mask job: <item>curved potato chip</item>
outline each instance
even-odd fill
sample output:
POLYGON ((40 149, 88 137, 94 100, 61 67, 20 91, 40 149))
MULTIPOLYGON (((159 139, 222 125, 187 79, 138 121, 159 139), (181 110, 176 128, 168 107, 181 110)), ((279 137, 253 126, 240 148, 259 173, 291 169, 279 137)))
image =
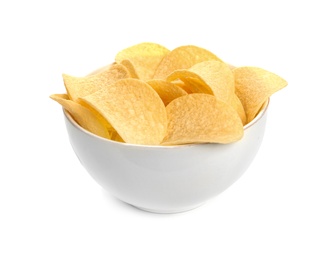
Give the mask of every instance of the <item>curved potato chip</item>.
POLYGON ((238 67, 233 70, 234 75, 235 79, 235 88, 236 94, 242 102, 246 115, 247 119, 247 123, 253 120, 259 111, 262 106, 271 95, 277 91, 285 87, 287 83, 284 79, 273 73, 260 68, 254 67, 238 67))
POLYGON ((127 68, 130 63, 133 67, 135 72, 139 79, 146 80, 152 79, 158 65, 166 54, 170 52, 168 49, 161 45, 154 43, 145 42, 127 48, 121 51, 116 55, 115 60, 118 64, 125 60, 128 60, 127 68))
POLYGON ((119 63, 121 64, 127 68, 130 74, 131 78, 135 78, 138 79, 139 77, 136 72, 134 67, 130 60, 123 60, 119 63))
POLYGON ((219 61, 213 60, 209 60, 211 61, 206 61, 196 64, 188 70, 195 73, 212 89, 214 95, 219 99, 227 103, 232 97, 235 92, 234 80, 234 76, 230 68, 226 63, 219 61))
POLYGON ((203 80, 199 75, 189 70, 185 69, 180 69, 182 70, 177 70, 173 71, 170 75, 168 75, 166 80, 169 82, 175 82, 176 80, 180 80, 184 82, 184 85, 181 85, 187 93, 197 93, 214 94, 212 90, 203 80))
POLYGON ((130 79, 122 79, 115 82, 108 88, 100 90, 90 95, 81 98, 82 102, 86 102, 97 110, 115 129, 124 141, 128 143, 136 144, 159 145, 166 133, 167 119, 166 110, 163 102, 151 86, 141 80, 129 78, 130 79))
POLYGON ((83 77, 76 77, 65 74, 63 74, 64 85, 71 100, 75 101, 79 98, 91 94, 100 89, 107 87, 111 84, 117 80, 126 78, 130 78, 130 75, 126 67, 120 64, 113 64, 106 68, 101 70, 101 71, 91 75, 83 77))
POLYGON ((104 124, 87 108, 71 100, 67 99, 67 95, 65 94, 54 94, 49 97, 59 103, 65 110, 69 112, 69 113, 78 124, 85 129, 101 137, 105 138, 110 139, 110 136, 108 131, 104 124))
POLYGON ((119 141, 123 138, 119 137, 119 136, 117 132, 109 122, 93 107, 91 105, 79 98, 76 103, 77 103, 83 106, 91 111, 96 117, 100 122, 102 124, 105 126, 109 133, 110 137, 111 140, 115 140, 119 141))
POLYGON ((176 48, 167 54, 162 60, 158 66, 154 74, 153 78, 158 79, 165 79, 171 73, 176 70, 183 69, 187 69, 200 62, 210 60, 214 60, 221 61, 216 55, 207 50, 203 48, 192 45, 181 46, 176 48))
POLYGON ((155 79, 151 80, 146 81, 158 94, 166 106, 167 105, 174 99, 187 94, 187 92, 179 86, 175 84, 163 80, 155 79))
POLYGON ((244 108, 241 101, 240 100, 236 94, 234 92, 233 97, 232 99, 231 99, 229 104, 236 110, 240 117, 243 125, 245 125, 247 123, 246 118, 246 116, 244 108))
POLYGON ((196 64, 189 69, 191 71, 197 73, 212 90, 214 95, 219 99, 231 105, 238 113, 242 121, 243 125, 246 124, 246 115, 243 106, 241 102, 235 93, 235 82, 234 75, 232 71, 232 66, 223 62, 211 60, 212 61, 206 61, 196 64))
POLYGON ((167 77, 167 81, 172 81, 178 79, 184 81, 188 93, 203 93, 212 94, 224 102, 231 103, 235 92, 234 81, 234 76, 229 66, 223 62, 214 60, 211 60, 198 63, 186 70, 177 70, 173 72, 167 77))
POLYGON ((68 95, 69 94, 54 94, 50 96, 50 98, 56 101, 58 101, 55 99, 61 99, 68 100, 70 99, 68 95))
POLYGON ((174 81, 178 79, 184 82, 183 88, 189 93, 202 93, 211 94, 215 96, 219 99, 231 105, 239 114, 243 124, 247 123, 246 122, 246 117, 245 112, 243 106, 241 102, 235 93, 235 89, 234 76, 229 65, 219 61, 211 60, 198 63, 193 66, 189 69, 185 70, 177 70, 173 72, 167 77, 167 81, 174 81))
POLYGON ((196 93, 180 97, 174 100, 166 107, 168 119, 168 123, 167 134, 162 143, 165 145, 175 145, 189 143, 230 143, 239 140, 243 137, 244 131, 241 120, 237 112, 229 105, 219 100, 212 95, 196 93))

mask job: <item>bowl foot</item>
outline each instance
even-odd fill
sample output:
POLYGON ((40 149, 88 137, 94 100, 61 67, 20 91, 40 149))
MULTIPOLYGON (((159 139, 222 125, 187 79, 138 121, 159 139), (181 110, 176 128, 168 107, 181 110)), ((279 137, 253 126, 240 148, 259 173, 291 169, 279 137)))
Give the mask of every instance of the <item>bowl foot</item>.
POLYGON ((143 211, 150 212, 150 213, 165 214, 173 214, 180 213, 192 210, 197 208, 203 205, 205 203, 202 203, 194 206, 182 208, 174 209, 163 210, 161 209, 151 209, 140 207, 133 205, 134 207, 143 211))

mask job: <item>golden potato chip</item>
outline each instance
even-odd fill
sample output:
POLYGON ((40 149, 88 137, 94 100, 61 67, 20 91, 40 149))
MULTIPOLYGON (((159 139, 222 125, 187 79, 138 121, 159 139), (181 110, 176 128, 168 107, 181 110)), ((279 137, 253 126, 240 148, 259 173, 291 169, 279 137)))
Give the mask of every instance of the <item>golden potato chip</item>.
POLYGON ((58 101, 54 99, 61 99, 68 100, 70 99, 68 95, 69 94, 54 94, 50 96, 50 98, 56 101, 58 101))
POLYGON ((177 70, 173 71, 170 75, 168 75, 166 80, 167 82, 171 82, 178 85, 185 90, 188 94, 195 93, 202 93, 214 95, 212 90, 203 80, 199 75, 186 69, 181 69, 183 70, 177 70), (178 82, 182 82, 182 84, 180 83, 178 82))
POLYGON ((146 80, 152 79, 158 65, 161 61, 164 56, 170 52, 168 49, 161 45, 154 43, 145 42, 127 48, 121 51, 116 55, 115 60, 118 64, 127 59, 131 65, 132 64, 135 72, 139 79, 146 80))
POLYGON ((254 67, 238 67, 233 70, 234 75, 235 79, 235 86, 236 94, 242 102, 246 115, 247 119, 247 123, 253 120, 253 119, 257 114, 262 106, 271 95, 277 91, 285 87, 287 83, 284 79, 273 73, 260 68, 254 67))
POLYGON ((246 122, 246 118, 243 106, 238 98, 235 93, 234 76, 229 65, 219 61, 211 60, 202 62, 196 64, 190 68, 185 70, 177 70, 173 72, 167 77, 167 81, 174 81, 178 79, 184 82, 183 88, 189 93, 201 93, 212 94, 221 100, 231 105, 239 114, 244 125, 246 122))
POLYGON ((187 94, 187 92, 177 85, 166 81, 157 79, 152 79, 154 80, 148 80, 147 82, 158 94, 166 106, 168 104, 174 99, 187 94))
POLYGON ((71 100, 67 99, 67 95, 65 94, 54 94, 49 97, 59 103, 65 110, 69 112, 69 113, 78 124, 85 129, 101 137, 105 138, 110 139, 110 136, 108 131, 104 124, 88 109, 85 107, 71 100))
POLYGON ((169 76, 168 74, 166 81, 170 82, 174 82, 180 80, 185 84, 181 85, 180 86, 188 93, 197 93, 214 94, 212 90, 203 80, 199 75, 186 69, 181 69, 183 70, 177 70, 173 71, 169 76))
POLYGON ((214 60, 209 60, 211 61, 206 61, 196 64, 189 69, 190 71, 195 73, 212 89, 214 96, 223 101, 227 102, 231 99, 234 92, 235 92, 234 81, 234 76, 229 66, 223 62, 218 61, 214 60))
POLYGON ((130 74, 131 79, 132 78, 137 78, 138 80, 139 76, 137 75, 137 71, 136 73, 134 66, 131 62, 130 60, 121 60, 123 61, 118 62, 127 68, 130 74))
POLYGON ((141 80, 129 78, 130 79, 122 79, 115 82, 108 88, 102 89, 90 95, 81 98, 82 101, 86 102, 96 109, 114 128, 125 142, 135 144, 159 145, 166 133, 167 119, 166 110, 163 102, 154 89, 149 85, 141 80))
POLYGON ((103 70, 92 75, 87 76, 83 77, 74 77, 63 73, 64 86, 65 85, 68 94, 71 100, 75 101, 79 98, 91 94, 100 89, 107 87, 111 84, 117 80, 125 78, 130 78, 130 75, 126 67, 120 64, 112 64, 107 68, 103 70))
POLYGON ((243 106, 242 103, 236 94, 234 93, 232 98, 230 104, 238 113, 241 119, 243 125, 245 125, 247 122, 246 118, 246 114, 243 106))
POLYGON ((167 81, 172 81, 178 79, 182 80, 188 88, 188 93, 203 93, 212 94, 222 101, 230 103, 232 98, 235 91, 234 82, 234 76, 229 66, 223 62, 212 60, 198 63, 186 70, 177 70, 173 72, 167 77, 167 81))
POLYGON ((162 143, 165 145, 175 145, 189 143, 229 143, 242 139, 244 132, 242 122, 237 112, 231 106, 216 98, 215 96, 207 94, 196 93, 194 94, 189 94, 178 98, 169 103, 166 108, 168 119, 168 123, 167 134, 162 143))
POLYGON ((181 46, 176 48, 167 54, 162 60, 158 66, 154 74, 153 78, 158 79, 164 79, 175 70, 183 69, 187 69, 200 62, 210 60, 214 60, 221 61, 216 55, 207 50, 203 48, 192 45, 187 45, 185 46, 181 46))
POLYGON ((122 139, 117 132, 111 125, 96 109, 86 102, 79 98, 76 103, 77 103, 83 106, 91 111, 99 121, 100 123, 104 125, 107 130, 108 130, 110 137, 111 140, 120 141, 121 143, 122 139))

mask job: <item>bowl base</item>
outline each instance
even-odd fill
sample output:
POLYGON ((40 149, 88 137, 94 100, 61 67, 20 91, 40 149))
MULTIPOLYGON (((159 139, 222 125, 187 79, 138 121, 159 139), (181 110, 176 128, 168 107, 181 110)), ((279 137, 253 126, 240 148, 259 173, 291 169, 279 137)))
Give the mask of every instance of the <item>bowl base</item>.
POLYGON ((152 213, 161 214, 173 214, 180 213, 192 210, 197 208, 201 206, 206 203, 202 203, 191 207, 182 208, 166 210, 156 209, 151 209, 140 207, 133 205, 132 206, 140 210, 152 213))

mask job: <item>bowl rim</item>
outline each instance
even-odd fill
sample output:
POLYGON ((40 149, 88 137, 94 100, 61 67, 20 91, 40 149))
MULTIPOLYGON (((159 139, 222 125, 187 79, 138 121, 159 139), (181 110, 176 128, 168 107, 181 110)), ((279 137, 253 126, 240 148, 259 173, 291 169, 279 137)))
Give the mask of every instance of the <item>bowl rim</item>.
MULTIPOLYGON (((82 127, 76 122, 68 111, 63 108, 62 109, 64 114, 68 121, 75 127, 88 135, 92 136, 92 137, 100 139, 103 141, 112 143, 118 145, 133 147, 151 148, 158 149, 174 149, 184 147, 195 146, 204 145, 217 144, 222 145, 226 145, 228 144, 210 143, 194 143, 175 145, 148 145, 138 144, 124 143, 101 137, 87 130, 82 127)), ((265 114, 268 109, 270 101, 269 97, 263 104, 260 110, 252 121, 243 126, 244 131, 248 129, 258 122, 265 114)))

